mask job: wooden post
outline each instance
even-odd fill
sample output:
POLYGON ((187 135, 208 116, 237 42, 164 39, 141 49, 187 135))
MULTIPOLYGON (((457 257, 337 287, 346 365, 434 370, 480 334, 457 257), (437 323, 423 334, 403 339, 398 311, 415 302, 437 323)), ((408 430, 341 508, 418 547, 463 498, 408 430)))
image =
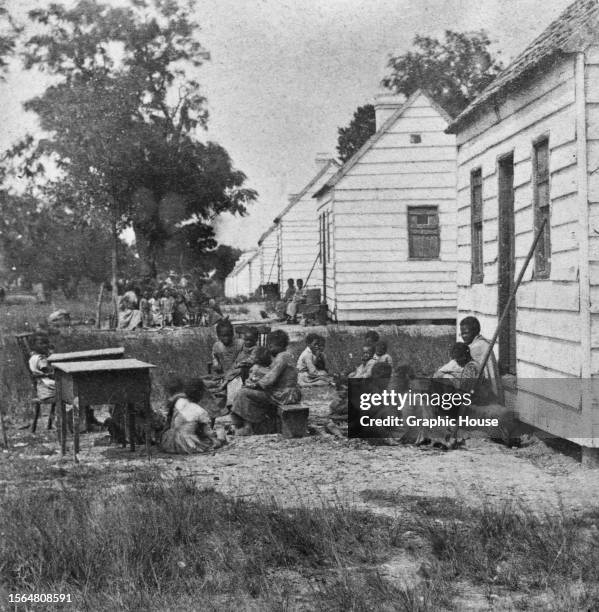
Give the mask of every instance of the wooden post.
POLYGON ((73 458, 75 462, 78 462, 77 454, 79 453, 80 437, 79 433, 80 427, 80 414, 79 399, 80 398, 76 397, 73 402, 73 410, 72 408, 73 416, 73 458))
POLYGON ((102 302, 104 293, 104 289, 105 283, 103 282, 101 283, 96 308, 96 329, 101 329, 101 318, 102 302))
POLYGON ((521 283, 527 268, 534 254, 537 245, 544 230, 547 219, 545 219, 541 225, 530 248, 522 268, 506 303, 494 334, 489 344, 489 347, 482 362, 481 367, 475 387, 477 390, 483 379, 486 365, 490 357, 498 337, 503 324, 509 312, 509 309, 516 295, 516 293, 521 283))
POLYGON ((133 452, 135 451, 135 406, 131 403, 127 403, 127 407, 126 409, 128 422, 129 436, 129 441, 130 451, 133 452))
POLYGON ((2 436, 4 448, 9 451, 9 445, 4 416, 4 410, 2 406, 0 406, 0 425, 2 436))
POLYGON ((320 258, 320 251, 317 255, 308 275, 304 285, 304 289, 307 288, 309 280, 316 265, 320 258))
POLYGON ((151 458, 151 443, 150 436, 151 438, 152 413, 151 404, 148 396, 144 404, 145 420, 145 442, 146 452, 148 460, 152 459, 151 458))
POLYGON ((60 427, 58 428, 61 451, 63 457, 66 453, 67 423, 66 406, 62 399, 62 378, 59 373, 56 377, 56 400, 58 411, 57 413, 60 417, 60 427))

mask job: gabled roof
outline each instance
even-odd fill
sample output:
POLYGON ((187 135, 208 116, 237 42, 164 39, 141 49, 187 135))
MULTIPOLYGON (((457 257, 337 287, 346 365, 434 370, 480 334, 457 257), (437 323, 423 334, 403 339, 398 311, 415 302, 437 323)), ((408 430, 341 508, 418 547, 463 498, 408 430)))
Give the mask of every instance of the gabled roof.
POLYGON ((258 245, 261 245, 266 238, 277 226, 280 222, 282 217, 299 201, 309 192, 312 188, 326 173, 332 165, 340 166, 336 160, 331 158, 328 161, 317 173, 309 183, 297 194, 292 197, 287 205, 274 220, 272 225, 262 234, 258 241, 258 245))
POLYGON ((340 165, 335 159, 331 158, 322 167, 313 178, 299 193, 294 195, 290 200, 288 204, 275 219, 275 223, 278 223, 291 208, 304 197, 323 176, 327 173, 331 166, 335 166, 339 167, 340 165))
POLYGON ((258 241, 258 246, 262 245, 263 241, 268 237, 277 226, 279 221, 275 219, 275 221, 260 237, 258 241))
POLYGON ((258 254, 258 250, 254 250, 248 251, 242 254, 239 261, 236 264, 234 268, 228 276, 230 277, 236 275, 248 265, 256 258, 258 254))
POLYGON ((415 101, 420 95, 424 96, 438 113, 449 123, 452 121, 451 117, 441 106, 437 104, 427 92, 419 88, 405 101, 403 105, 394 112, 383 124, 341 168, 312 196, 316 198, 323 195, 336 185, 358 162, 389 129, 415 101))
POLYGON ((537 68, 553 60, 561 54, 569 53, 584 49, 597 35, 599 8, 598 0, 576 0, 497 76, 491 84, 462 112, 448 128, 447 133, 456 133, 463 124, 481 107, 494 96, 502 92, 537 68))

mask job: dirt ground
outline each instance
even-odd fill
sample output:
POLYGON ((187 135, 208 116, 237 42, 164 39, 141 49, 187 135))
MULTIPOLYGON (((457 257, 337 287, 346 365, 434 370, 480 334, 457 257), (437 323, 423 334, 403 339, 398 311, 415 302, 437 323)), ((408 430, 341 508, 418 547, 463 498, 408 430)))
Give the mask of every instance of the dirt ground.
MULTIPOLYGON (((0 494, 20 488, 91 488, 96 491, 125 486, 143 479, 146 471, 156 471, 167 481, 179 476, 193 480, 200 487, 213 488, 225 494, 246 499, 275 500, 282 506, 317 506, 341 503, 372 512, 397 517, 403 510, 390 501, 397 495, 403 498, 453 498, 472 508, 486 504, 500 508, 507 502, 515 503, 528 512, 541 514, 567 512, 571 515, 581 514, 594 505, 599 497, 599 470, 585 469, 576 458, 555 450, 534 437, 525 448, 511 449, 488 440, 482 432, 467 432, 465 448, 448 452, 411 446, 374 446, 365 441, 334 437, 325 431, 332 390, 308 389, 303 400, 310 407, 309 436, 298 439, 284 439, 279 435, 231 438, 228 445, 210 455, 172 456, 153 450, 151 459, 147 458, 143 446, 134 452, 110 444, 105 433, 84 434, 78 463, 69 455, 63 458, 59 454, 54 432, 45 430, 45 418, 35 435, 11 422, 9 431, 11 450, 0 453, 0 494)), ((540 596, 531 600, 529 594, 495 589, 493 593, 462 579, 459 583, 452 609, 481 612, 488 610, 504 612, 523 608, 525 602, 533 609, 549 609, 549 601, 540 596)), ((378 572, 393 583, 416 589, 422 583, 423 569, 430 560, 431 552, 419 541, 377 568, 378 572)), ((299 588, 293 609, 312 609, 299 588)), ((412 531, 403 535, 409 544, 412 531)), ((363 567, 345 569, 363 572, 363 567)))
POLYGON ((61 459, 53 432, 44 430, 45 420, 41 420, 37 435, 13 426, 8 430, 12 449, 0 454, 0 490, 32 485, 42 479, 46 486, 56 486, 62 479, 90 473, 96 474, 111 487, 135 480, 135 471, 156 468, 166 480, 177 475, 191 478, 202 486, 213 487, 229 495, 251 498, 273 498, 285 505, 305 505, 342 501, 376 512, 394 513, 394 508, 363 500, 362 492, 373 489, 394 492, 408 496, 444 496, 461 499, 469 505, 496 504, 511 500, 521 503, 533 512, 550 512, 561 507, 575 513, 583 510, 599 498, 599 470, 586 469, 573 457, 554 450, 535 438, 525 448, 511 449, 486 439, 482 432, 467 432, 465 448, 449 452, 411 446, 374 446, 365 441, 336 438, 325 431, 329 401, 333 391, 308 389, 304 401, 310 408, 310 435, 300 439, 284 439, 279 435, 232 438, 227 446, 210 455, 172 456, 153 450, 149 461, 142 447, 133 453, 116 445, 109 445, 105 433, 83 434, 78 465, 69 454, 61 459))

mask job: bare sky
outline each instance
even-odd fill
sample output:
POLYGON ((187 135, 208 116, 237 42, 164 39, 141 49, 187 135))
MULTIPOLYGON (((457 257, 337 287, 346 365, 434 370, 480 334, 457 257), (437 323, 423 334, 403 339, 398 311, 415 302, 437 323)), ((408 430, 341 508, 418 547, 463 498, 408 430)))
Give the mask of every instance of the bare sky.
MULTIPOLYGON (((378 91, 388 55, 407 51, 415 34, 440 35, 446 29, 464 31, 485 28, 506 61, 520 50, 569 4, 570 0, 305 0, 195 0, 195 14, 202 27, 201 43, 211 52, 212 60, 201 69, 200 76, 211 113, 209 137, 227 148, 237 167, 248 175, 248 185, 259 191, 260 197, 247 218, 237 220, 225 215, 219 224, 218 231, 220 241, 243 248, 251 248, 286 202, 287 194, 298 192, 315 173, 314 158, 317 152, 335 153, 337 128, 348 123, 356 107, 370 101, 378 91)), ((21 102, 40 91, 44 83, 39 77, 15 71, 0 89, 0 101, 4 114, 0 145, 2 149, 36 124, 21 111, 21 102)), ((8 4, 23 12, 24 7, 41 7, 49 1, 11 0, 8 4)))

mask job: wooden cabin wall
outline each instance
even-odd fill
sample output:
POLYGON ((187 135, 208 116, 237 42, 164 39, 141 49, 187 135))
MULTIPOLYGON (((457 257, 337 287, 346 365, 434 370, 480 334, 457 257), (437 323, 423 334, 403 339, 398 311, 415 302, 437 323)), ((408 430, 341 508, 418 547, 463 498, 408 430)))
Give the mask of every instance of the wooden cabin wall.
POLYGON ((323 300, 326 286, 326 301, 329 314, 333 320, 337 321, 337 307, 336 294, 335 271, 336 262, 335 239, 335 231, 334 190, 330 190, 318 199, 317 204, 317 220, 322 214, 328 215, 330 226, 329 235, 331 239, 331 243, 329 246, 330 254, 330 258, 325 255, 326 261, 326 275, 324 272, 325 268, 321 259, 318 265, 320 269, 320 284, 323 300))
POLYGON ((524 87, 516 90, 494 112, 490 111, 458 135, 458 313, 460 318, 471 313, 480 319, 484 334, 490 338, 497 324, 498 261, 498 187, 497 162, 501 156, 514 152, 514 188, 516 276, 520 270, 533 239, 533 142, 544 135, 549 137, 550 159, 551 233, 552 254, 550 279, 532 280, 533 261, 517 294, 517 372, 519 378, 538 378, 579 376, 581 366, 580 343, 580 307, 578 277, 579 259, 577 234, 578 226, 574 60, 567 59, 555 65, 524 87), (480 166, 483 174, 483 234, 484 280, 482 284, 471 285, 471 211, 470 172, 480 166))
POLYGON ((587 153, 588 175, 589 220, 589 254, 591 306, 591 372, 594 376, 599 375, 599 47, 592 47, 586 52, 585 83, 587 123, 587 153))
POLYGON ((456 305, 456 221, 455 210, 456 160, 455 137, 444 133, 447 122, 424 96, 419 96, 394 124, 334 187, 335 261, 335 274, 337 317, 339 321, 454 318, 456 305), (408 206, 438 206, 440 230, 440 258, 432 260, 410 260, 408 249, 408 206), (411 143, 411 134, 419 134, 423 140, 420 144, 411 143))
POLYGON ((283 247, 281 266, 281 273, 283 278, 300 278, 305 282, 314 264, 314 268, 310 277, 309 286, 313 288, 320 287, 321 283, 321 274, 320 265, 314 261, 319 251, 318 217, 316 210, 316 202, 310 192, 290 209, 280 221, 280 237, 283 247))

